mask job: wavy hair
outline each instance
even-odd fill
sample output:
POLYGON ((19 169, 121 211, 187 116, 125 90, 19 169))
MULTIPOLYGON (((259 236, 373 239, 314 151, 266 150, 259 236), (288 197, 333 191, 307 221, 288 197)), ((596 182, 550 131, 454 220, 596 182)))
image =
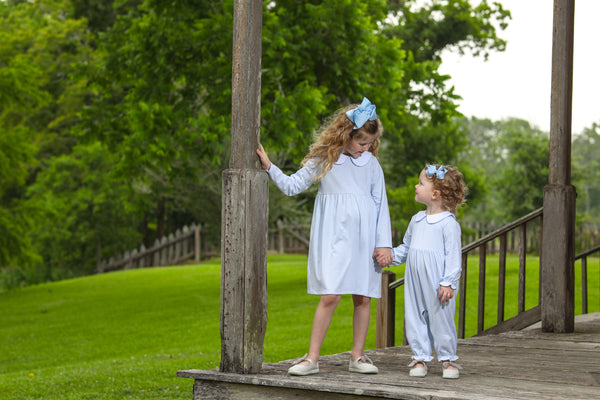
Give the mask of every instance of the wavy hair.
POLYGON ((316 179, 321 179, 333 166, 352 139, 375 139, 368 150, 376 157, 380 143, 380 138, 383 132, 383 128, 379 118, 373 120, 369 120, 359 129, 354 130, 354 124, 346 115, 346 111, 357 108, 359 104, 353 104, 339 110, 327 118, 324 124, 315 132, 313 144, 311 145, 308 153, 301 162, 303 166, 310 160, 315 160, 319 172, 316 179))
MULTIPOLYGON (((468 188, 465 183, 463 175, 456 167, 444 165, 447 171, 443 179, 438 179, 435 174, 432 177, 425 177, 432 181, 434 190, 438 190, 442 199, 443 205, 446 209, 456 215, 457 208, 465 203, 468 192, 468 188)), ((438 168, 442 165, 440 164, 429 163, 437 168, 438 168)))

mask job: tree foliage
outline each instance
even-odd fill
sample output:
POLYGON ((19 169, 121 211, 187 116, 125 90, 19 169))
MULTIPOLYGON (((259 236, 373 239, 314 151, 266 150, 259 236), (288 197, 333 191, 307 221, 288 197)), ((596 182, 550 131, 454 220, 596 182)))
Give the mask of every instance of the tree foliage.
POLYGON ((477 6, 472 6, 468 0, 433 0, 424 3, 423 7, 417 7, 414 1, 395 0, 390 2, 391 15, 398 21, 397 25, 386 27, 384 33, 401 39, 404 43, 403 47, 412 53, 417 61, 437 60, 441 61, 441 51, 448 50, 462 54, 469 52, 476 56, 482 56, 486 61, 491 51, 504 51, 506 47, 506 41, 498 36, 498 32, 505 29, 511 16, 510 11, 504 9, 500 3, 483 0, 477 6))
POLYGON ((81 104, 76 98, 79 86, 69 78, 74 71, 74 64, 85 56, 85 23, 64 18, 63 12, 68 3, 57 1, 40 1, 32 4, 22 2, 0 3, 0 94, 0 217, 0 266, 13 263, 30 264, 36 259, 37 252, 28 235, 29 230, 35 229, 33 214, 22 202, 28 185, 35 179, 35 175, 43 166, 46 159, 67 150, 73 143, 68 127, 74 123, 76 110, 81 104))
MULTIPOLYGON (((220 236, 221 170, 227 166, 230 146, 233 0, 168 2, 163 0, 128 1, 46 0, 31 2, 0 2, 0 166, 0 230, 4 244, 0 265, 38 265, 47 277, 92 272, 95 262, 142 240, 149 246, 156 237, 192 221, 203 224, 217 242, 220 236)), ((504 43, 497 35, 510 15, 498 5, 484 1, 475 6, 464 0, 430 1, 334 0, 290 1, 264 1, 261 92, 261 139, 274 161, 285 170, 295 170, 312 141, 312 133, 334 110, 368 96, 377 106, 385 131, 380 155, 390 193, 392 214, 400 225, 410 217, 409 204, 413 204, 411 181, 426 162, 454 163, 467 172, 473 169, 457 156, 468 144, 464 127, 459 123, 458 96, 438 71, 443 49, 470 50, 479 55, 503 49, 504 43)), ((272 193, 271 218, 305 221, 311 210, 312 191, 291 199, 272 193)))
POLYGON ((600 215, 600 124, 594 123, 591 127, 587 128, 581 133, 575 136, 572 144, 573 164, 572 172, 573 178, 573 182, 577 190, 577 213, 586 215, 596 221, 600 215))
POLYGON ((543 206, 543 190, 548 181, 549 141, 548 133, 531 126, 529 122, 513 118, 495 122, 473 118, 464 122, 469 132, 469 138, 472 144, 462 156, 470 160, 482 178, 481 187, 483 194, 482 199, 470 213, 470 218, 501 223, 509 222, 543 206))

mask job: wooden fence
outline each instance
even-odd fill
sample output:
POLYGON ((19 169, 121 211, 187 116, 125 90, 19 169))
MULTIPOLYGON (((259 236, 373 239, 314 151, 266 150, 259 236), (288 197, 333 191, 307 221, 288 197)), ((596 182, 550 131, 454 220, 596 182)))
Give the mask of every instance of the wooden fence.
MULTIPOLYGON (((220 256, 220 248, 214 245, 214 240, 210 241, 204 230, 199 225, 193 224, 189 226, 185 226, 175 232, 156 240, 152 248, 146 248, 143 244, 138 248, 128 251, 117 257, 112 257, 107 260, 101 260, 97 267, 97 273, 101 273, 119 270, 160 266, 177 265, 192 260, 198 264, 203 258, 220 256)), ((269 246, 268 251, 272 253, 289 254, 308 254, 308 237, 309 227, 305 225, 287 225, 279 221, 277 227, 269 230, 268 240, 269 246)))
POLYGON ((277 228, 269 229, 268 246, 268 251, 272 253, 287 254, 307 254, 309 245, 309 233, 310 229, 309 225, 287 225, 281 221, 277 221, 277 228))
MULTIPOLYGON (((203 258, 220 256, 220 249, 213 238, 209 241, 208 233, 198 225, 192 224, 156 241, 150 249, 143 246, 126 252, 120 256, 101 261, 97 267, 97 272, 102 273, 116 270, 157 266, 176 265, 192 260, 198 264, 203 258)), ((279 220, 274 228, 270 228, 268 232, 268 252, 282 254, 308 254, 310 225, 306 224, 289 225, 279 220)), ((496 225, 488 223, 464 223, 463 228, 463 243, 469 243, 474 242, 499 229, 496 225)), ((528 227, 527 243, 525 247, 530 252, 537 253, 539 246, 540 225, 533 220, 528 227)), ((506 232, 504 252, 515 253, 519 252, 521 239, 519 231, 506 232)), ((592 234, 584 235, 582 231, 577 233, 578 243, 584 245, 589 248, 599 244, 599 238, 592 234)), ((486 253, 494 254, 500 251, 501 245, 501 238, 496 238, 486 242, 486 253)), ((394 231, 394 245, 400 244, 403 234, 394 231)))
MULTIPOLYGON (((502 228, 505 224, 483 223, 470 223, 461 223, 461 227, 463 235, 462 240, 463 243, 472 243, 502 228)), ((541 227, 538 221, 532 221, 528 227, 529 234, 526 239, 527 240, 526 247, 530 253, 537 253, 539 250, 539 243, 537 239, 541 231, 541 227)), ((521 239, 519 231, 512 230, 506 233, 506 251, 510 253, 518 253, 521 239)), ((495 238, 486 242, 485 251, 491 254, 495 254, 500 251, 501 243, 500 238, 495 238)))
POLYGON ((97 272, 102 273, 117 270, 149 267, 156 266, 177 265, 189 260, 193 260, 197 263, 201 262, 202 256, 213 256, 219 254, 205 242, 203 244, 202 230, 201 226, 194 224, 189 227, 185 226, 175 232, 156 240, 154 244, 151 248, 146 248, 143 244, 138 248, 126 252, 119 257, 102 260, 97 267, 97 272))

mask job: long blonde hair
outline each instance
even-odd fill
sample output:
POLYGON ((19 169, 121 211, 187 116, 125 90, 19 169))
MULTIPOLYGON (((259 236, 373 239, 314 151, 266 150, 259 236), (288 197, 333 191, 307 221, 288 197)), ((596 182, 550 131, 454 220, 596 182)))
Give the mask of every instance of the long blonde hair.
POLYGON ((383 132, 383 127, 378 117, 374 120, 368 120, 360 129, 354 129, 354 123, 346 115, 346 111, 357 108, 359 104, 353 104, 339 110, 328 118, 325 122, 315 133, 315 139, 307 154, 302 161, 302 165, 305 165, 309 160, 314 159, 319 172, 316 179, 321 179, 333 166, 352 139, 374 139, 369 150, 376 158, 380 144, 380 138, 383 132))

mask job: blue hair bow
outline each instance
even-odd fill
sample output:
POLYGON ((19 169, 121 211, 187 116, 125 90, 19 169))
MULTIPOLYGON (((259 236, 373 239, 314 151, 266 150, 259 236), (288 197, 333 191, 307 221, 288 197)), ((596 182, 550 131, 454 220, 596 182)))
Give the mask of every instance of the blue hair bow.
POLYGON ((447 171, 447 170, 443 165, 438 168, 434 165, 427 165, 426 168, 426 173, 427 177, 431 177, 435 175, 437 178, 443 180, 447 171))
POLYGON ((365 124, 367 120, 373 120, 377 119, 377 115, 375 111, 376 110, 376 106, 372 104, 365 96, 362 102, 357 108, 350 110, 346 112, 347 117, 355 124, 354 129, 359 129, 365 124))

